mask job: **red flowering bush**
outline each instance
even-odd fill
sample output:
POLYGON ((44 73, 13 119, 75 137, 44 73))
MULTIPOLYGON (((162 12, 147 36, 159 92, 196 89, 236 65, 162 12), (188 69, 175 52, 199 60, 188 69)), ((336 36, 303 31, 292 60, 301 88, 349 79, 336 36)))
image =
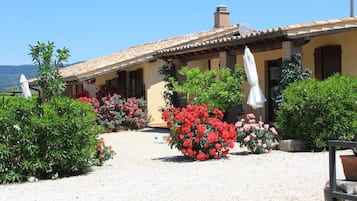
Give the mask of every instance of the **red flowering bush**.
POLYGON ((110 86, 105 85, 101 87, 97 92, 96 97, 97 95, 98 100, 102 100, 102 98, 110 96, 113 96, 115 94, 119 94, 119 92, 117 88, 110 86))
POLYGON ((127 98, 123 105, 118 106, 118 108, 124 113, 122 125, 130 129, 139 129, 147 127, 149 122, 151 121, 151 116, 146 113, 148 112, 145 112, 146 102, 141 98, 130 97, 132 98, 127 98))
POLYGON ((275 128, 270 126, 269 124, 264 124, 264 122, 260 121, 256 123, 254 114, 247 114, 246 117, 247 120, 243 119, 237 121, 235 125, 237 132, 237 142, 239 142, 241 147, 245 146, 253 153, 257 154, 270 152, 271 150, 279 144, 277 136, 278 134, 275 128))
POLYGON ((97 98, 81 97, 79 97, 78 100, 82 102, 85 102, 92 106, 95 113, 97 113, 98 109, 100 106, 100 104, 97 98))
POLYGON ((97 112, 98 120, 98 124, 103 126, 109 130, 114 130, 122 126, 125 114, 122 110, 122 105, 124 104, 125 100, 119 95, 114 94, 116 95, 110 96, 102 97, 100 106, 97 112))
POLYGON ((96 149, 96 151, 94 155, 95 163, 100 166, 103 165, 104 162, 112 158, 113 158, 114 155, 116 155, 115 151, 113 150, 111 146, 106 146, 104 140, 104 138, 100 137, 102 138, 98 139, 98 145, 96 149))
POLYGON ((236 133, 234 125, 222 121, 223 115, 221 111, 215 108, 212 112, 209 112, 209 108, 205 105, 189 105, 185 108, 178 108, 172 107, 163 111, 162 117, 170 130, 170 135, 166 138, 171 148, 175 147, 185 155, 195 160, 217 159, 228 154, 229 153, 229 149, 234 147, 234 143, 236 140, 236 133))
POLYGON ((80 91, 73 95, 72 98, 76 98, 85 97, 89 98, 89 92, 85 90, 80 90, 80 91))
POLYGON ((97 111, 98 123, 108 129, 113 130, 123 127, 130 129, 139 129, 147 127, 148 123, 150 122, 151 118, 145 111, 146 103, 142 98, 138 99, 134 97, 125 99, 119 95, 115 94, 112 96, 107 96, 102 98, 102 102, 100 106, 97 111))

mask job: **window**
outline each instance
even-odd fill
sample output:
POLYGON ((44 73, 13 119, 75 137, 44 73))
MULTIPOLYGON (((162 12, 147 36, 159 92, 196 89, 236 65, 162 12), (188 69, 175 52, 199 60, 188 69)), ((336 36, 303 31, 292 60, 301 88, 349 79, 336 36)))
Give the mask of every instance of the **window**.
POLYGON ((336 73, 341 73, 341 46, 339 45, 328 45, 330 46, 325 46, 317 48, 316 48, 314 53, 315 59, 315 75, 316 79, 321 80, 323 80, 336 73))
POLYGON ((130 72, 130 95, 134 97, 141 98, 139 97, 144 97, 144 91, 143 74, 143 69, 138 69, 138 70, 130 72))

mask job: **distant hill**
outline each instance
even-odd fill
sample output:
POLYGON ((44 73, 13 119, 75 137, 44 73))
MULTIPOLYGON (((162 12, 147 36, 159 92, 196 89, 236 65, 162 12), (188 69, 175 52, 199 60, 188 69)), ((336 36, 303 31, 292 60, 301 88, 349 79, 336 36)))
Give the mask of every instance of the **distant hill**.
MULTIPOLYGON (((3 91, 19 90, 21 89, 19 81, 20 79, 20 75, 23 73, 28 80, 32 78, 38 77, 39 73, 38 71, 38 67, 35 65, 0 65, 0 92, 3 91)), ((65 67, 71 65, 77 64, 83 62, 83 61, 79 62, 69 64, 65 64, 65 67)))
POLYGON ((0 65, 0 91, 5 91, 21 89, 20 86, 19 79, 20 81, 20 76, 22 73, 27 77, 25 78, 30 79, 38 76, 38 70, 37 66, 33 65, 0 65))

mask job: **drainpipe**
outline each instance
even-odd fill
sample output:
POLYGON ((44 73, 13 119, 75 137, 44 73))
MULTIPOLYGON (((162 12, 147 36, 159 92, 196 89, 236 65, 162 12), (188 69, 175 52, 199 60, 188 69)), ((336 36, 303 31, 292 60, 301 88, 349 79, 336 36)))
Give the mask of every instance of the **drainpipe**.
POLYGON ((354 0, 350 0, 350 17, 354 17, 354 0))

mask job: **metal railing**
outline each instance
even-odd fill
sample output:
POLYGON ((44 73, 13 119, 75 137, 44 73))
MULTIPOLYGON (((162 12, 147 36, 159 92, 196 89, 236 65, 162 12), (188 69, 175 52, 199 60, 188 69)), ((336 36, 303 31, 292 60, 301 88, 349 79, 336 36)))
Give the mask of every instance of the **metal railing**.
POLYGON ((330 192, 330 196, 331 200, 338 200, 335 198, 338 198, 350 200, 357 200, 357 195, 349 194, 343 192, 337 191, 336 186, 336 147, 338 147, 357 148, 357 142, 345 141, 334 140, 330 140, 328 141, 329 147, 329 174, 330 192))

